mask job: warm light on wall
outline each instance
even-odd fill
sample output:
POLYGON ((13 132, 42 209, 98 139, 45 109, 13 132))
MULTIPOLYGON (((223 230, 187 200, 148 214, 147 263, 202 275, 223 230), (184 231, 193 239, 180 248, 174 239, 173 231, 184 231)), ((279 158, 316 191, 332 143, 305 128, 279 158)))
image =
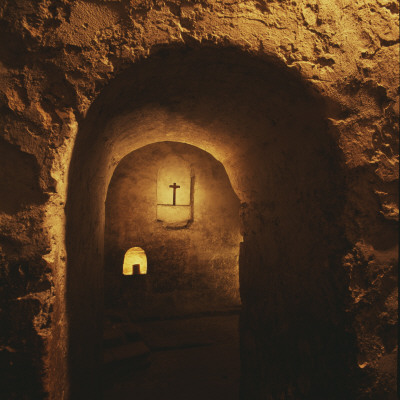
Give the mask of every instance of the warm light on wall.
POLYGON ((157 185, 157 220, 161 221, 168 227, 177 228, 185 227, 192 218, 192 175, 190 165, 185 161, 178 157, 170 157, 164 160, 164 165, 158 170, 157 185))
POLYGON ((131 248, 125 253, 123 267, 123 275, 136 275, 147 274, 147 258, 145 252, 142 248, 138 247, 131 248))
POLYGON ((167 159, 164 166, 159 170, 157 184, 157 203, 164 205, 174 205, 179 206, 186 205, 190 205, 190 194, 191 184, 190 167, 188 166, 180 160, 169 160, 167 159))

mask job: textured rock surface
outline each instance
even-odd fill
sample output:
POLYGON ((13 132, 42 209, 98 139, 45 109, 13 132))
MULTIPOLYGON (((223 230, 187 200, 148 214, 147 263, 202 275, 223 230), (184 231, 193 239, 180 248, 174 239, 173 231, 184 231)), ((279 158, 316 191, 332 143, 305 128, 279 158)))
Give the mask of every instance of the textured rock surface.
MULTIPOLYGON (((1 326, 1 361, 6 367, 1 388, 8 398, 36 398, 45 390, 55 399, 65 398, 69 391, 66 377, 67 319, 65 311, 66 259, 64 225, 69 163, 78 130, 90 125, 87 117, 89 108, 107 85, 141 60, 177 47, 200 49, 209 46, 216 49, 233 46, 240 50, 230 63, 238 66, 249 54, 261 60, 272 60, 277 70, 288 71, 326 102, 324 119, 330 122, 329 132, 343 157, 341 169, 345 183, 343 211, 336 214, 347 244, 334 270, 340 277, 337 292, 343 304, 337 308, 347 310, 344 324, 353 333, 356 361, 352 365, 357 398, 390 399, 395 397, 397 286, 396 279, 398 200, 398 57, 399 51, 398 2, 387 0, 330 1, 326 0, 292 1, 135 1, 2 0, 0 4, 0 35, 1 171, 0 194, 1 326)), ((242 321, 242 341, 247 356, 245 369, 250 371, 265 357, 275 355, 266 353, 265 323, 259 316, 268 314, 264 304, 262 271, 255 266, 250 274, 244 271, 242 296, 248 301, 242 321), (251 300, 246 293, 255 293, 251 300)), ((247 233, 247 243, 253 243, 250 254, 262 253, 260 238, 267 241, 268 235, 260 235, 266 222, 279 224, 278 218, 264 218, 272 204, 257 205, 249 190, 245 190, 234 170, 242 168, 231 149, 246 146, 239 134, 235 148, 222 146, 230 137, 221 135, 211 146, 224 164, 239 198, 247 204, 242 216, 253 229, 247 233)), ((253 377, 254 398, 277 398, 286 392, 287 398, 301 398, 297 393, 307 393, 307 377, 297 377, 294 370, 284 391, 278 384, 271 392, 259 382, 267 372, 261 368, 253 377)), ((116 91, 105 97, 105 105, 93 115, 108 113, 108 104, 115 107, 120 95, 116 91)), ((243 265, 263 265, 262 257, 251 259, 243 248, 243 265)), ((148 89, 137 84, 136 93, 145 97, 148 89)), ((157 71, 159 79, 169 71, 160 65, 157 71)), ((308 172, 307 179, 317 170, 317 161, 308 172)), ((248 113, 253 121, 258 118, 249 105, 248 113)), ((258 76, 254 69, 248 66, 248 76, 258 76)), ((191 77, 194 81, 202 73, 194 70, 191 77)), ((303 141, 307 152, 312 138, 303 141)), ((81 140, 91 146, 90 135, 81 140)), ((290 167, 276 176, 286 177, 290 167)), ((310 187, 318 188, 320 177, 310 187)), ((303 151, 300 139, 295 148, 303 151)), ((290 85, 281 89, 289 94, 290 85)), ((232 74, 229 81, 238 83, 232 74)), ((103 135, 102 141, 107 144, 107 135, 103 135)), ((202 141, 211 142, 205 134, 202 141)), ((281 113, 279 123, 286 118, 281 113)))

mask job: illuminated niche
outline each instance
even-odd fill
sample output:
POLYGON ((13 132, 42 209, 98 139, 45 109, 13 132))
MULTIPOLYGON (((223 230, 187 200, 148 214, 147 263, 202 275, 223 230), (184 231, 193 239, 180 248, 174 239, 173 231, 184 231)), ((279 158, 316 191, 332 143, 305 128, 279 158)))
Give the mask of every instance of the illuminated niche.
POLYGON ((157 181, 157 220, 163 222, 164 227, 177 229, 187 227, 193 218, 193 186, 194 178, 189 164, 181 158, 174 156, 172 157, 167 157, 164 161, 158 172, 157 181))
POLYGON ((131 248, 125 253, 123 265, 123 275, 140 275, 147 274, 147 258, 145 252, 142 248, 138 247, 131 248))

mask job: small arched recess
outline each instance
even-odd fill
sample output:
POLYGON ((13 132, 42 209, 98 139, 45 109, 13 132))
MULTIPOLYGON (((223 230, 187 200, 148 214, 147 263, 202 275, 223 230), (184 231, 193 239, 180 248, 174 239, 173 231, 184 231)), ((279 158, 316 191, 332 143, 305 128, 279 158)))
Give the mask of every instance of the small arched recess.
POLYGON ((139 247, 133 247, 128 249, 124 256, 124 259, 122 269, 122 275, 143 275, 147 274, 147 259, 145 251, 139 247))

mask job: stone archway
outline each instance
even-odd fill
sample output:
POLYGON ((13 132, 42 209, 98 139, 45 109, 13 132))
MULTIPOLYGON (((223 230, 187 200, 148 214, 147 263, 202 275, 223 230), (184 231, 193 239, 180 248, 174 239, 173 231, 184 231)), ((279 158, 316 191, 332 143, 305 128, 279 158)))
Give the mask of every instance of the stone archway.
POLYGON ((271 60, 262 60, 234 49, 209 49, 167 49, 138 64, 111 83, 93 104, 78 134, 70 168, 67 209, 67 312, 69 319, 69 368, 72 398, 94 396, 100 352, 103 244, 105 195, 114 169, 122 157, 136 149, 157 141, 174 141, 187 143, 209 152, 225 166, 233 187, 242 203, 241 221, 244 240, 240 257, 240 283, 243 308, 241 319, 242 377, 242 398, 279 397, 295 398, 310 397, 352 398, 347 375, 353 360, 352 338, 347 329, 344 303, 346 294, 340 260, 346 248, 342 233, 341 220, 344 192, 339 153, 325 120, 323 102, 302 79, 271 60))
POLYGON ((105 261, 105 307, 119 315, 124 314, 128 320, 156 318, 161 319, 237 310, 240 306, 238 267, 238 258, 241 239, 239 221, 240 203, 232 188, 222 164, 218 162, 209 154, 195 147, 183 143, 169 142, 157 142, 141 148, 129 154, 120 162, 115 170, 108 189, 106 203, 104 251, 105 261), (125 251, 133 245, 142 252, 146 251, 147 262, 144 270, 140 265, 139 273, 147 273, 146 277, 125 276, 134 274, 131 262, 125 265, 127 256, 131 250, 125 251), (177 205, 173 207, 173 191, 169 185, 174 181, 178 183, 175 195, 177 205), (121 271, 122 263, 128 272, 121 271))
POLYGON ((136 399, 152 398, 219 399, 224 398, 237 399, 239 394, 240 359, 238 330, 240 307, 238 260, 241 239, 239 218, 240 203, 232 188, 223 166, 208 153, 188 144, 173 142, 157 142, 138 149, 124 157, 115 169, 107 191, 104 245, 104 283, 103 366, 104 398, 129 398, 134 391, 136 399), (142 276, 142 260, 134 254, 139 249, 147 258, 147 274, 142 276), (132 245, 140 246, 126 251, 132 245))

